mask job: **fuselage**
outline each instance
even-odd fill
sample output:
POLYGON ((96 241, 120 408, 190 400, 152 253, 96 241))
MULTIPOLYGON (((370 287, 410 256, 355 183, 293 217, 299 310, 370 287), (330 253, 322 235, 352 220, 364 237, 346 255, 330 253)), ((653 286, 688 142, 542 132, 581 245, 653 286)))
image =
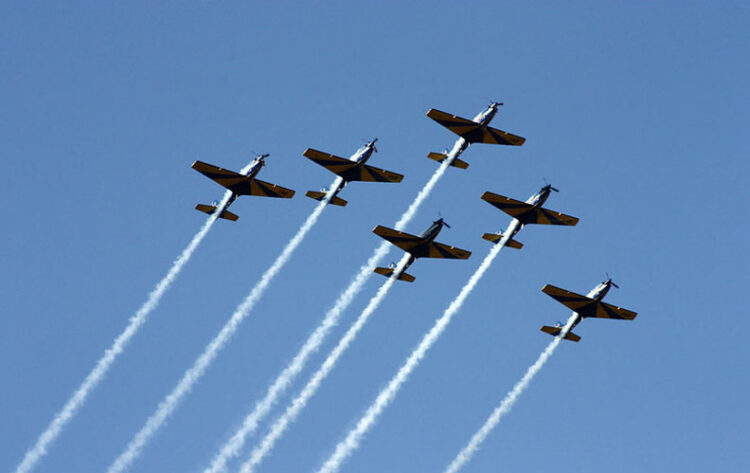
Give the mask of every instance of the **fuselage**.
POLYGON ((349 159, 360 164, 365 164, 372 154, 375 149, 374 143, 378 140, 376 139, 370 142, 369 142, 363 147, 357 150, 349 159))
MULTIPOLYGON (((264 155, 260 155, 255 158, 248 167, 238 173, 244 176, 249 180, 255 178, 265 164, 265 158, 270 155, 266 154, 264 155)), ((224 204, 223 210, 228 209, 233 202, 240 196, 233 192, 225 205, 224 204)))
MULTIPOLYGON (((588 297, 596 301, 601 301, 604 297, 610 290, 613 283, 611 278, 605 281, 600 283, 587 294, 587 298, 588 297)), ((582 319, 581 315, 576 312, 572 312, 576 316, 568 332, 572 331, 581 321, 582 319)))
POLYGON ((473 121, 484 126, 487 126, 497 113, 498 109, 499 103, 493 103, 483 111, 473 118, 473 121))
POLYGON ((545 203, 548 198, 550 194, 552 189, 551 185, 546 185, 536 194, 527 199, 526 203, 531 205, 535 208, 539 208, 545 203))
MULTIPOLYGON (((531 196, 525 203, 532 205, 535 209, 542 207, 548 198, 552 190, 552 186, 548 184, 541 188, 539 192, 531 196)), ((519 220, 515 219, 511 224, 510 233, 509 239, 511 239, 525 226, 519 220)))
POLYGON ((440 232, 445 224, 441 217, 440 219, 432 223, 430 227, 429 227, 423 232, 418 236, 424 240, 424 243, 430 242, 434 240, 440 232))
MULTIPOLYGON (((375 139, 369 142, 358 150, 348 159, 358 164, 359 167, 364 166, 376 149, 375 144, 377 137, 375 139)), ((350 182, 342 178, 342 180, 332 194, 331 199, 337 196, 346 186, 350 182)))
POLYGON ((241 173, 249 178, 255 178, 261 169, 265 164, 265 158, 269 155, 260 155, 255 158, 251 164, 246 172, 241 173))
MULTIPOLYGON (((442 227, 446 225, 443 219, 439 218, 438 220, 433 222, 430 227, 429 227, 418 236, 423 240, 423 244, 426 244, 435 240, 435 239, 442 229, 442 227)), ((410 266, 418 258, 411 253, 408 260, 404 266, 399 272, 399 274, 407 270, 410 266)))
MULTIPOLYGON (((471 120, 483 126, 487 126, 495 116, 498 110, 499 103, 493 103, 471 120)), ((453 147, 446 157, 449 164, 458 157, 469 147, 470 143, 466 141, 462 136, 455 143, 453 147)))

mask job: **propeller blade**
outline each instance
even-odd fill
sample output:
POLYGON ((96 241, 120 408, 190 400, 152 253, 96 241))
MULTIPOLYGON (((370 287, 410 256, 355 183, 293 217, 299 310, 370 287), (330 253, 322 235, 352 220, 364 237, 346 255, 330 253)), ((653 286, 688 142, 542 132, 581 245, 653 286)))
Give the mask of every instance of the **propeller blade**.
POLYGON ((609 276, 608 272, 605 272, 605 274, 609 283, 616 288, 620 289, 619 288, 619 286, 615 283, 614 282, 610 276, 609 276))
POLYGON ((452 228, 451 227, 443 218, 441 214, 441 212, 438 212, 439 219, 434 223, 440 223, 448 228, 452 228))

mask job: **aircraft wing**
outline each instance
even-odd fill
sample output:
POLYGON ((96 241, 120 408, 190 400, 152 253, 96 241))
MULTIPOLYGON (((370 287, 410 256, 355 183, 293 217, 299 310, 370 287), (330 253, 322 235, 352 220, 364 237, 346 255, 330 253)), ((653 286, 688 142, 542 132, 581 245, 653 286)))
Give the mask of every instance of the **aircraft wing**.
POLYGON ((343 158, 327 153, 322 152, 314 149, 308 148, 303 153, 304 156, 334 173, 343 177, 349 171, 356 167, 357 163, 348 159, 343 158))
POLYGON ((594 315, 589 315, 589 317, 606 318, 616 319, 633 320, 637 315, 637 313, 626 309, 603 302, 599 302, 596 311, 594 315))
POLYGON ((635 318, 637 313, 605 303, 594 300, 588 297, 547 284, 541 290, 548 295, 585 318, 590 317, 631 320, 635 318))
POLYGON ((257 179, 251 179, 247 182, 247 186, 243 186, 247 192, 236 192, 241 195, 251 195, 284 198, 291 198, 295 194, 294 190, 289 189, 257 179))
POLYGON ((427 111, 427 116, 454 133, 460 136, 464 137, 481 128, 479 124, 470 120, 435 109, 431 109, 427 111))
POLYGON ((379 225, 373 229, 373 233, 387 240, 405 251, 409 252, 416 247, 423 244, 423 240, 417 236, 402 232, 379 225))
POLYGON ((481 143, 520 146, 524 144, 525 138, 491 127, 486 127, 483 131, 481 143))
POLYGON ((575 226, 579 220, 578 218, 544 208, 542 208, 537 211, 532 213, 535 218, 535 221, 530 221, 527 223, 575 226))
POLYGON ((361 179, 351 179, 354 180, 359 180, 369 182, 391 182, 396 183, 401 182, 404 176, 400 174, 367 165, 364 165, 361 174, 361 179))
POLYGON ((524 144, 525 138, 508 133, 502 130, 490 127, 485 127, 473 121, 454 115, 434 109, 430 109, 426 115, 456 134, 464 138, 471 143, 475 143, 479 142, 483 143, 519 146, 524 144))
POLYGON ((213 180, 219 184, 227 188, 230 188, 240 183, 246 179, 247 177, 233 171, 228 170, 200 161, 195 161, 191 167, 205 176, 213 180))
POLYGON ((582 308, 595 302, 593 299, 582 295, 547 284, 542 289, 542 291, 551 297, 574 311, 578 312, 582 308))
POLYGON ((526 203, 490 192, 485 192, 481 198, 497 208, 520 221, 524 224, 538 224, 567 225, 571 226, 576 225, 579 219, 562 213, 543 208, 535 210, 533 206, 526 203))
POLYGON ((497 208, 515 218, 532 209, 533 207, 526 203, 487 191, 481 196, 481 198, 497 208))
POLYGON ((460 259, 469 259, 471 252, 455 247, 435 242, 431 242, 429 247, 428 254, 424 257, 435 258, 460 259))

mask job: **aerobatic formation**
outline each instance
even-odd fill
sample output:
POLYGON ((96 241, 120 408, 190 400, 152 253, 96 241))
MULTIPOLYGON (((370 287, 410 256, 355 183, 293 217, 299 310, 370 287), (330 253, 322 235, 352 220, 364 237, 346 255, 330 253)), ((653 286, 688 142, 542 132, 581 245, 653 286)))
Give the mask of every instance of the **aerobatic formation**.
MULTIPOLYGON (((223 446, 205 471, 213 473, 227 470, 227 462, 242 454, 246 439, 255 430, 323 341, 370 275, 377 273, 387 279, 309 381, 254 449, 240 469, 243 473, 253 471, 304 407, 396 281, 414 282, 416 278, 405 271, 419 258, 469 259, 472 252, 435 241, 442 229, 451 227, 441 216, 418 236, 402 231, 449 166, 466 170, 470 164, 458 158, 474 143, 523 146, 525 138, 489 126, 502 103, 493 102, 471 120, 434 109, 428 110, 427 116, 458 136, 452 148, 439 153, 431 151, 426 157, 441 164, 393 228, 378 224, 372 231, 384 240, 367 261, 290 363, 282 372, 237 431, 223 446), (377 266, 393 244, 406 253, 401 260, 386 267, 377 266)), ((199 379, 280 270, 329 204, 344 208, 349 203, 339 195, 353 181, 388 183, 401 183, 403 175, 366 164, 377 150, 375 137, 347 159, 307 147, 302 155, 336 175, 334 182, 320 191, 309 190, 305 195, 319 203, 261 279, 193 365, 108 470, 113 473, 126 470, 199 379)), ((291 199, 296 191, 257 179, 270 154, 260 154, 239 173, 200 161, 193 162, 192 168, 226 188, 224 198, 209 204, 198 204, 194 208, 210 216, 126 329, 23 458, 15 472, 30 472, 47 453, 52 443, 85 402, 88 396, 152 310, 217 218, 237 222, 240 216, 228 210, 240 196, 249 195, 291 199)), ((473 274, 394 376, 319 469, 319 473, 333 473, 357 449, 365 434, 374 424, 445 329, 502 248, 522 249, 523 244, 514 238, 525 226, 533 224, 575 226, 580 219, 543 207, 555 188, 548 183, 524 202, 487 191, 480 198, 513 218, 505 230, 480 236, 493 244, 473 274)), ((447 468, 446 473, 456 472, 467 462, 517 399, 562 340, 578 342, 582 338, 571 331, 585 318, 635 319, 636 313, 602 301, 611 287, 618 287, 609 277, 585 296, 547 284, 541 290, 573 311, 567 322, 541 326, 541 331, 555 337, 447 468)))

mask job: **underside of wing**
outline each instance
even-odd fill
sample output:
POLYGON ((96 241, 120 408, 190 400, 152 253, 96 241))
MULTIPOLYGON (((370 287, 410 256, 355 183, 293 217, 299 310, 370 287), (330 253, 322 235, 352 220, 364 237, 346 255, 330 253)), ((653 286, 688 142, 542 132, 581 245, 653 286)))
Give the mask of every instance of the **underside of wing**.
POLYGON ((534 221, 524 222, 525 223, 560 225, 575 226, 578 222, 578 218, 543 208, 542 208, 533 213, 534 221))
POLYGON ((351 179, 354 180, 359 180, 367 182, 389 182, 396 183, 401 182, 404 176, 393 172, 381 169, 368 165, 364 165, 361 172, 360 179, 351 179))
POLYGON ((460 259, 469 259, 471 252, 455 247, 435 242, 431 242, 429 246, 428 254, 424 257, 435 258, 460 259))
POLYGON ((486 127, 483 131, 481 142, 489 144, 495 144, 516 146, 520 146, 524 144, 525 138, 505 132, 505 131, 490 127, 486 127))
POLYGON ((533 207, 526 203, 487 191, 481 197, 482 199, 511 216, 517 218, 532 209, 533 207))
POLYGON ((353 179, 347 179, 347 174, 355 168, 357 167, 357 163, 350 160, 326 153, 313 149, 309 148, 304 151, 303 155, 309 159, 324 167, 330 171, 349 180, 355 180, 353 179))
POLYGON ((256 179, 250 179, 247 183, 248 192, 246 194, 259 196, 283 198, 291 198, 295 194, 295 190, 288 189, 280 186, 256 179))
POLYGON ((590 317, 603 318, 627 320, 633 320, 637 315, 637 313, 626 309, 602 302, 597 302, 587 315, 581 314, 582 317, 590 317))
POLYGON ((470 120, 454 115, 434 109, 430 109, 427 113, 427 116, 434 120, 454 133, 465 138, 481 128, 482 126, 470 120))
POLYGON ((232 171, 228 170, 200 161, 195 161, 191 167, 205 176, 213 180, 223 186, 230 189, 234 186, 243 182, 247 177, 232 171))
POLYGON ((373 230, 374 233, 392 243, 405 251, 410 252, 423 243, 421 238, 407 233, 398 231, 384 226, 378 225, 373 230))
POLYGON ((585 315, 580 311, 586 311, 587 306, 595 304, 594 300, 582 295, 550 285, 545 285, 542 289, 543 292, 567 307, 585 317, 585 315))

